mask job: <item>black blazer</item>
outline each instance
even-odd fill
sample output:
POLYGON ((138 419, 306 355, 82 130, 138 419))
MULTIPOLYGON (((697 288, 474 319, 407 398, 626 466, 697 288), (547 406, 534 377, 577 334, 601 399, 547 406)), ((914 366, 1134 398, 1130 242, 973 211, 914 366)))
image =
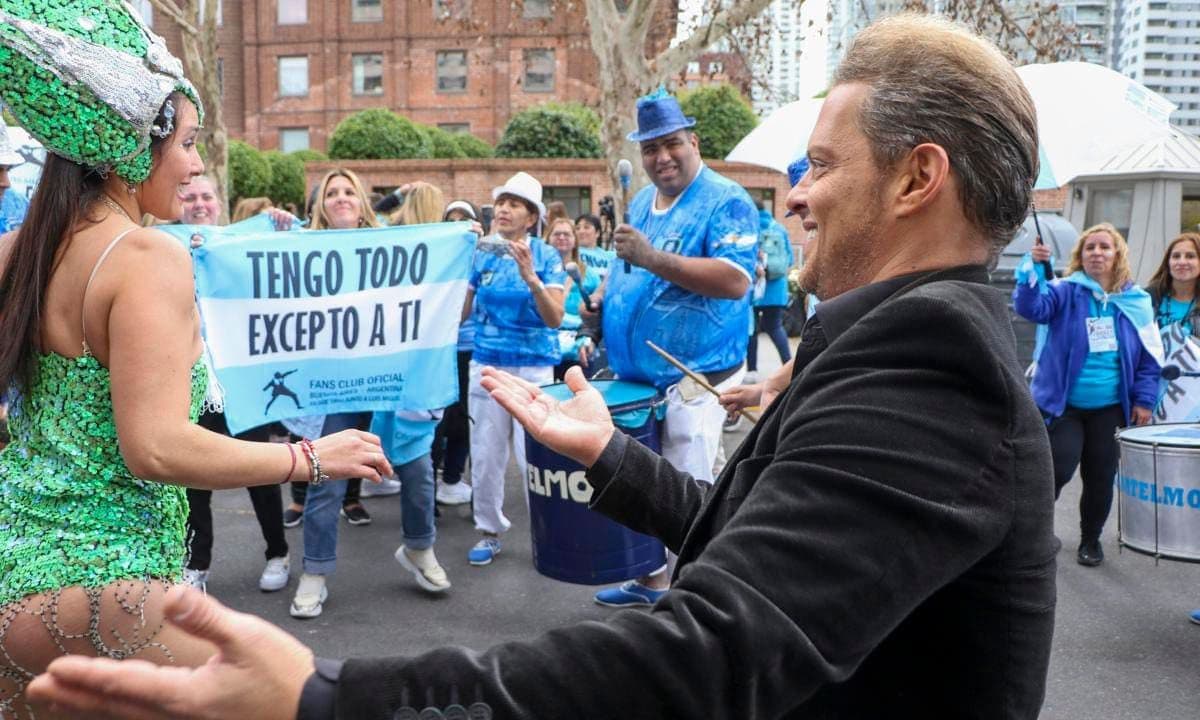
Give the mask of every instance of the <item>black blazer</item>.
POLYGON ((386 719, 409 697, 486 702, 496 718, 1035 718, 1043 700, 1055 603, 1052 470, 1047 435, 1017 362, 1004 294, 987 286, 985 270, 972 266, 861 288, 822 305, 803 338, 793 381, 743 443, 710 490, 619 433, 587 476, 596 488, 593 507, 640 531, 655 534, 680 555, 673 588, 650 612, 620 611, 605 623, 584 623, 479 652, 447 647, 417 657, 346 661, 337 689, 338 718, 386 719))

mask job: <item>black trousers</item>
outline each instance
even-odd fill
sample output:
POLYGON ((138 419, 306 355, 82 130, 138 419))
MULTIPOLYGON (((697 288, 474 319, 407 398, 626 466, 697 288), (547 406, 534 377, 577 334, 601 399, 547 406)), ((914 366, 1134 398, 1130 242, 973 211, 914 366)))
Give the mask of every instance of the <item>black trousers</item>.
MULTIPOLYGON (((213 543, 213 522, 211 508, 212 491, 188 488, 186 492, 189 506, 188 526, 189 552, 187 567, 196 570, 208 570, 211 564, 211 554, 213 543)), ((282 522, 282 493, 279 485, 247 487, 256 517, 266 544, 265 559, 289 555, 282 522)), ((205 413, 200 420, 200 424, 210 430, 224 434, 229 433, 222 413, 205 413)), ((238 439, 262 442, 269 440, 271 424, 249 430, 236 436, 238 439)))
POLYGON ((1098 541, 1111 508, 1114 494, 1114 481, 1118 466, 1118 446, 1115 436, 1116 429, 1124 424, 1123 410, 1120 404, 1092 410, 1068 407, 1063 415, 1051 422, 1048 428, 1054 466, 1056 499, 1079 467, 1083 486, 1080 501, 1080 520, 1081 542, 1098 541))
POLYGON ((472 351, 459 351, 457 355, 459 396, 458 402, 446 408, 442 419, 436 429, 431 452, 434 468, 441 467, 443 471, 442 479, 445 484, 452 484, 459 482, 462 478, 470 448, 470 422, 467 403, 469 376, 469 363, 472 355, 472 351))

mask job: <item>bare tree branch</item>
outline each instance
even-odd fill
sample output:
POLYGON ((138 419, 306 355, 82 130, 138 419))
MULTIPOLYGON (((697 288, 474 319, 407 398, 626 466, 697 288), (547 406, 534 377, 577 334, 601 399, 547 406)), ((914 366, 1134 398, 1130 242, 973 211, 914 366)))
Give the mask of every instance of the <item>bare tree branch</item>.
POLYGON ((726 37, 734 30, 759 14, 770 4, 772 0, 740 0, 721 10, 714 16, 703 31, 699 29, 682 42, 658 55, 651 63, 651 72, 656 79, 663 79, 679 71, 692 59, 717 42, 726 37))
POLYGON ((153 7, 168 16, 183 32, 193 36, 199 36, 200 32, 198 28, 190 22, 181 8, 176 4, 170 0, 150 0, 153 7))

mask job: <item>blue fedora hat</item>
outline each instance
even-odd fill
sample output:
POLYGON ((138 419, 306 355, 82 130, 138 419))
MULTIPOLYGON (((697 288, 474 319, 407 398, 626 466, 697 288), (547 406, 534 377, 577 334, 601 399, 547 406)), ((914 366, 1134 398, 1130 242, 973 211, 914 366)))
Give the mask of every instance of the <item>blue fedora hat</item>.
POLYGON ((638 130, 628 135, 627 140, 634 142, 640 142, 667 135, 679 130, 693 127, 696 123, 694 118, 685 116, 676 98, 661 87, 655 92, 637 100, 638 130))

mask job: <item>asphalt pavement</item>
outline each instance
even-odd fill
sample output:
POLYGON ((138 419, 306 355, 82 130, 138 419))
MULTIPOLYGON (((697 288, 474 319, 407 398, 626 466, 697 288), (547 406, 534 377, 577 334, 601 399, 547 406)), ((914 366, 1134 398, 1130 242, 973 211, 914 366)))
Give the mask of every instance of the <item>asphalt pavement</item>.
MULTIPOLYGON (((454 587, 442 596, 426 595, 392 557, 401 540, 399 496, 366 499, 373 523, 359 528, 341 523, 338 572, 329 580, 330 597, 320 618, 302 621, 289 617, 288 608, 302 564, 302 529, 288 529, 293 579, 284 591, 263 594, 256 588, 265 548, 245 490, 214 493, 215 546, 209 592, 229 605, 276 622, 324 656, 410 655, 448 644, 482 650, 498 643, 532 638, 547 630, 589 620, 602 620, 618 612, 592 603, 595 587, 568 584, 543 577, 533 569, 528 518, 518 475, 511 466, 507 478, 506 511, 514 523, 493 565, 470 567, 465 554, 477 539, 467 507, 442 508, 435 550, 454 587)), ((1155 559, 1117 547, 1115 509, 1103 539, 1107 559, 1098 569, 1077 565, 1079 480, 1066 487, 1056 509, 1056 528, 1063 545, 1059 554, 1057 618, 1043 718, 1050 720, 1195 720, 1200 714, 1200 627, 1188 623, 1187 612, 1200 606, 1200 564, 1155 559)), ((760 357, 766 371, 779 365, 775 353, 763 339, 760 357)), ((743 430, 724 435, 730 453, 745 435, 743 430)))

